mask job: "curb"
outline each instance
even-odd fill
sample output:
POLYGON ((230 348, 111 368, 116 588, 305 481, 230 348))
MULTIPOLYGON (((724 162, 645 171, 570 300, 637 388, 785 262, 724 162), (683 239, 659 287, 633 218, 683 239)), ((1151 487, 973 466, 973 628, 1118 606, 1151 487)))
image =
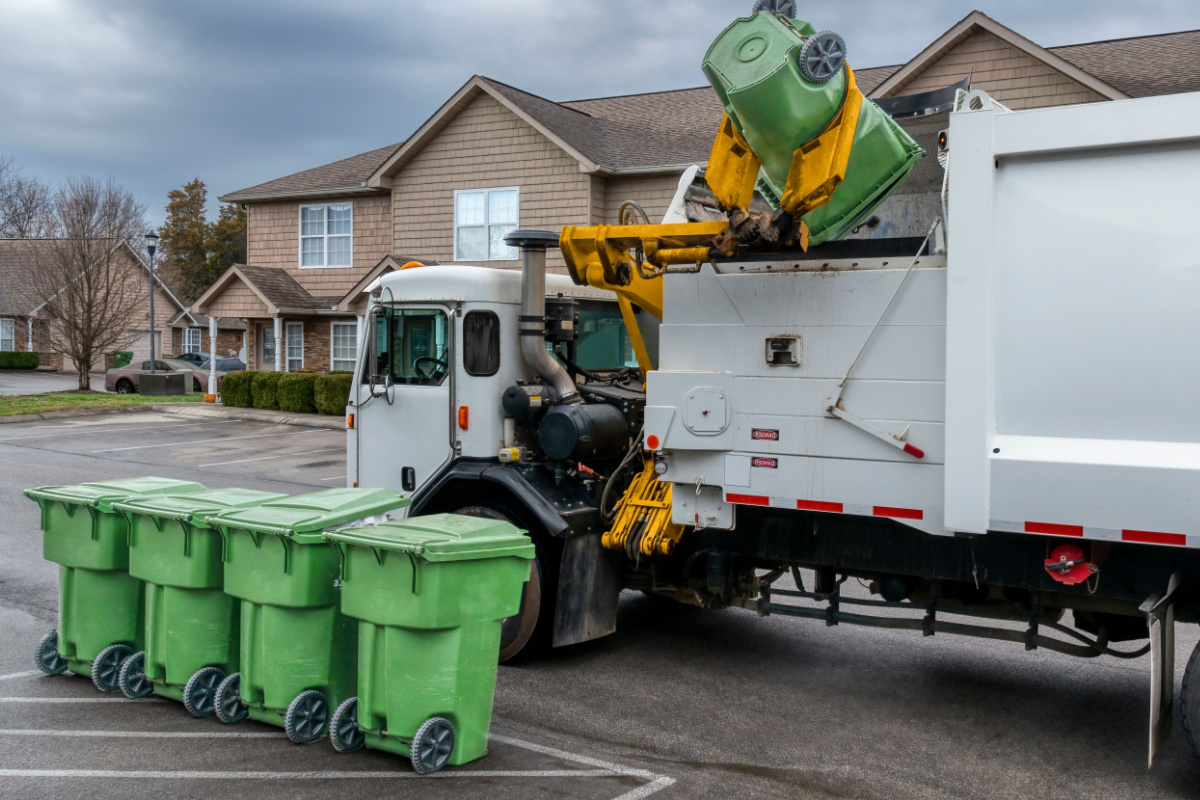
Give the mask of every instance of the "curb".
POLYGON ((177 404, 169 403, 136 406, 60 411, 13 415, 0 417, 0 425, 34 421, 154 411, 171 413, 184 416, 223 418, 339 430, 345 430, 345 417, 310 414, 290 414, 282 412, 256 409, 230 408, 206 404, 177 404))
POLYGON ((214 404, 152 404, 146 407, 162 412, 168 412, 184 416, 225 418, 260 422, 342 430, 346 430, 345 417, 315 414, 300 414, 258 409, 238 408, 228 408, 214 404))

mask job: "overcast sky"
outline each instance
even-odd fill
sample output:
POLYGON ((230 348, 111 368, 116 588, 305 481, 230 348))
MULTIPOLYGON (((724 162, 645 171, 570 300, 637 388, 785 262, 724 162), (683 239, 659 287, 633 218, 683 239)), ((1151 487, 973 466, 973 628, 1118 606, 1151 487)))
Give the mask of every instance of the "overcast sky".
MULTIPOLYGON (((338 0, 320 3, 271 0, 0 0, 0 155, 13 155, 26 172, 52 182, 75 173, 116 178, 146 203, 151 221, 161 221, 167 192, 198 176, 208 184, 214 212, 218 195, 405 139, 473 74, 483 74, 557 101, 697 86, 705 82, 698 66, 709 43, 729 22, 749 11, 753 0, 338 0)), ((1195 0, 831 0, 822 3, 798 0, 799 16, 843 35, 854 67, 903 63, 976 7, 1043 46, 1200 28, 1200 3, 1195 0)))

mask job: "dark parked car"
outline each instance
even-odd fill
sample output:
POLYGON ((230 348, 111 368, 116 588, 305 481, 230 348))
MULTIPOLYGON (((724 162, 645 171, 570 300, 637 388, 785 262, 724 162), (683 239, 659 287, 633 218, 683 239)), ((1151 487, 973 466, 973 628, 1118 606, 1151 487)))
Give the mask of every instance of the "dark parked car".
MULTIPOLYGON (((123 394, 137 393, 141 373, 149 371, 150 364, 148 360, 135 365, 131 364, 123 368, 109 370, 106 375, 105 386, 107 391, 123 394)), ((184 372, 191 375, 192 383, 192 391, 199 393, 208 393, 209 371, 185 360, 172 358, 166 358, 155 361, 156 371, 165 373, 184 372)), ((216 374, 218 388, 226 371, 218 370, 216 374)), ((235 359, 231 359, 237 363, 242 364, 235 359)), ((240 368, 245 369, 243 364, 240 368)))
MULTIPOLYGON (((217 362, 217 370, 225 372, 238 371, 246 370, 246 365, 237 358, 225 357, 218 357, 217 362)), ((178 360, 186 361, 197 367, 207 369, 210 359, 210 354, 202 353, 188 353, 178 356, 178 360)))

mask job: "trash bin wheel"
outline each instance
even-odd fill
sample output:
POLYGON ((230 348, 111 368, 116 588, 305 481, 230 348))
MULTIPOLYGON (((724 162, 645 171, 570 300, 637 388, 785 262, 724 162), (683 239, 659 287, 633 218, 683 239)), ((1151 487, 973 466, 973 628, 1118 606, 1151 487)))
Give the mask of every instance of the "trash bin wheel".
POLYGON ((358 725, 357 716, 357 697, 351 697, 340 704, 331 717, 329 725, 329 735, 331 743, 335 750, 342 753, 352 752, 361 749, 364 744, 364 737, 358 725))
POLYGON ((286 711, 284 728, 287 736, 293 743, 304 744, 313 742, 325 735, 329 717, 329 705, 325 695, 318 690, 306 690, 295 697, 286 711))
POLYGON ((38 671, 47 676, 61 675, 67 671, 67 662, 58 654, 58 630, 52 629, 44 635, 38 644, 35 651, 35 665, 38 671))
POLYGON ((246 719, 250 712, 240 697, 240 673, 233 673, 224 678, 218 686, 214 698, 214 706, 215 714, 220 721, 227 724, 232 724, 246 719))
POLYGON ((454 726, 447 720, 440 717, 433 717, 426 721, 418 730, 414 736, 411 745, 410 760, 416 772, 423 775, 438 772, 446 765, 453 750, 455 738, 454 726))
POLYGON ((140 699, 149 696, 153 690, 152 683, 146 679, 145 670, 145 652, 141 651, 127 657, 122 664, 118 676, 118 685, 121 691, 128 699, 140 699))
POLYGON ((119 674, 122 663, 134 652, 129 645, 119 643, 111 645, 100 652, 92 663, 91 672, 91 677, 96 688, 103 692, 114 692, 119 690, 119 674))
POLYGON ((202 718, 215 714, 215 696, 218 685, 222 682, 225 676, 224 671, 217 667, 209 666, 199 670, 192 675, 185 685, 182 697, 185 709, 194 717, 202 718))

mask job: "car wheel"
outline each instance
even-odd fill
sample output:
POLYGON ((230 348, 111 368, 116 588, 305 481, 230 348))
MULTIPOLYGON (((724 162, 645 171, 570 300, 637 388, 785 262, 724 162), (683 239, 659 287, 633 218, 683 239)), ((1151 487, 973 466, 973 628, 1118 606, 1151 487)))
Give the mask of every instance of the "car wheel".
POLYGON ((115 389, 117 394, 130 394, 135 393, 135 389, 131 381, 127 379, 122 379, 117 382, 115 389))
POLYGON ((199 380, 197 378, 193 378, 193 393, 201 393, 203 390, 199 380))

